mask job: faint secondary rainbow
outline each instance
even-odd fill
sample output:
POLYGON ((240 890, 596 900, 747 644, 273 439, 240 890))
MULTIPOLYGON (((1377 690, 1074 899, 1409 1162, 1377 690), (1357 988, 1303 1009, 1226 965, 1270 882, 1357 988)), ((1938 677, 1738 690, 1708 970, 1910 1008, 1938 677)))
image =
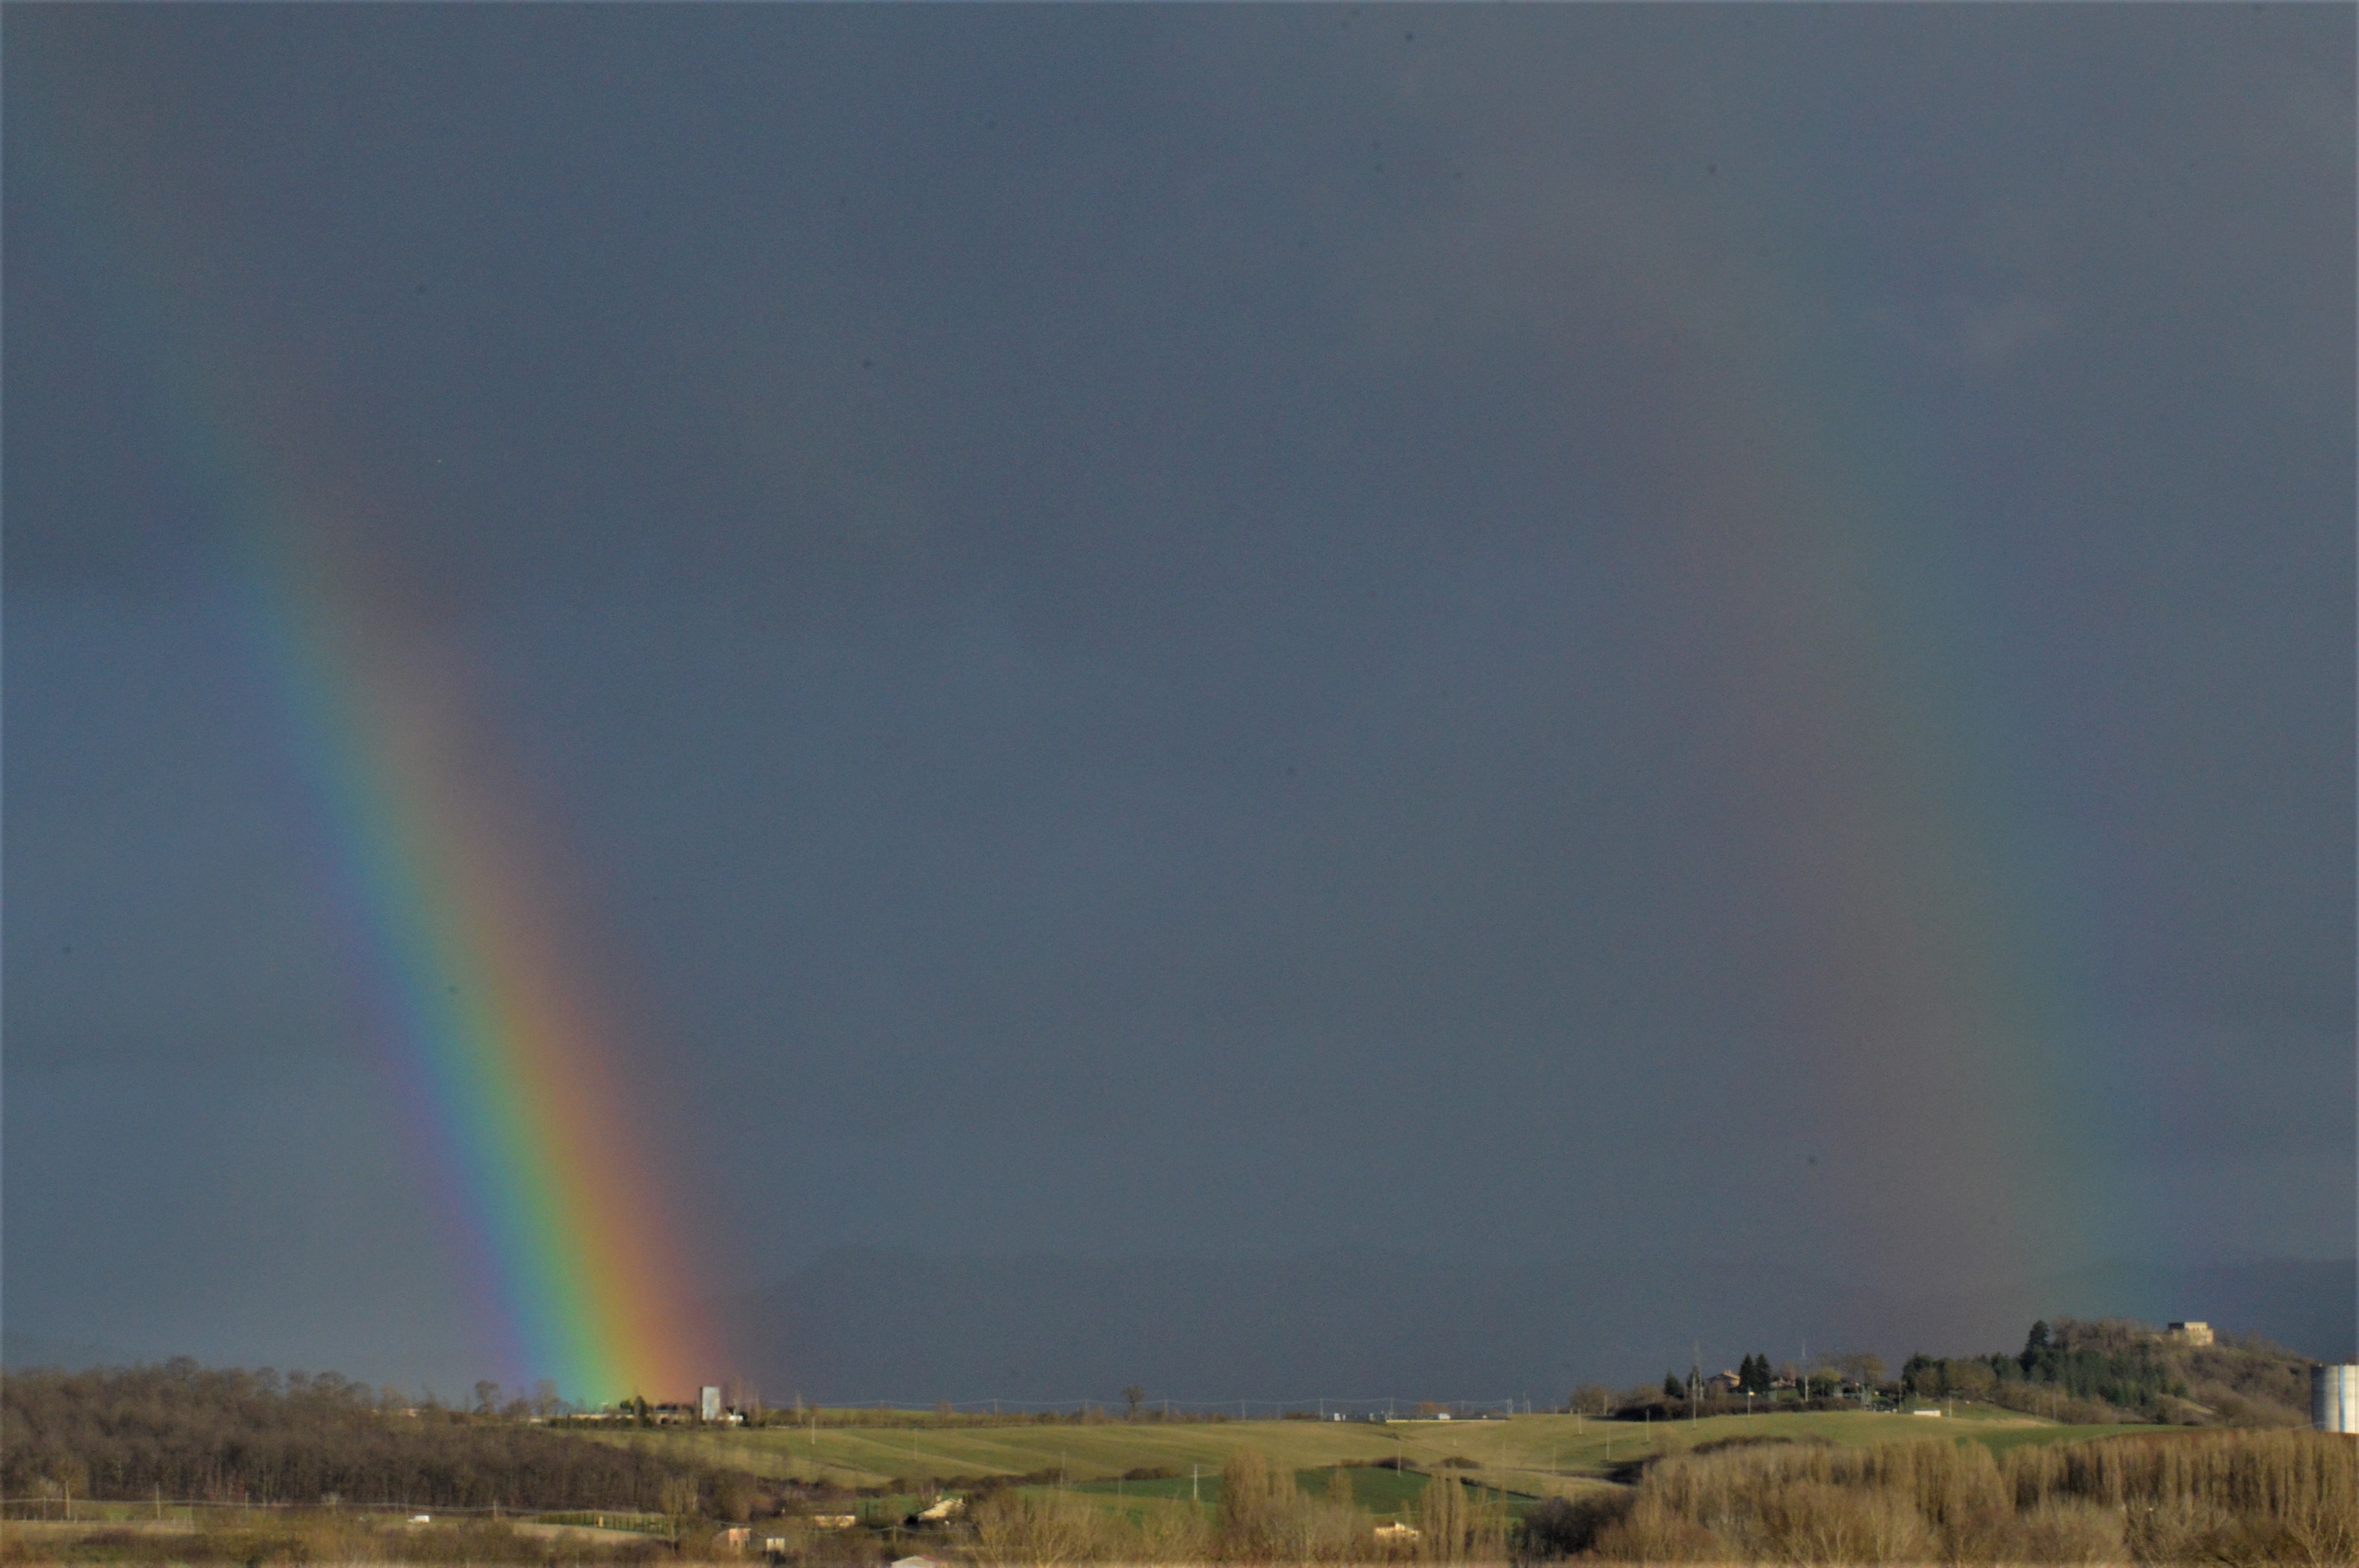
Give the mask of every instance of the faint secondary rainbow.
POLYGON ((2038 1281, 2122 1241, 2135 1205, 2104 1178, 2106 1116, 2083 1076, 2104 1022, 2076 950, 2082 912, 2062 882, 2025 750, 1996 691, 1952 511, 1916 435, 1875 400, 1875 363, 1861 345, 1847 275, 1808 230, 1732 199, 1678 232, 1685 244, 1627 268, 1623 431, 1647 459, 1647 551, 1699 657, 1723 677, 1703 728, 1722 737, 1733 795, 1750 801, 1757 835, 1748 846, 1786 928, 1762 937, 1786 961, 1781 982, 1816 1027, 1788 1043, 1799 1075, 1829 1110, 1830 1157, 1850 1166, 1821 1221, 1929 1288, 2038 1281), (1716 264, 1775 253, 1775 268, 1716 264))
POLYGON ((130 106, 50 99, 24 111, 49 127, 49 146, 22 157, 88 261, 89 286, 119 323, 117 349, 148 373, 158 421, 194 496, 230 544, 223 557, 239 620, 277 684, 325 846, 332 909, 378 1052, 398 1090, 477 1323, 505 1379, 552 1380, 566 1398, 589 1402, 684 1397, 716 1370, 715 1346, 685 1290, 690 1273, 661 1171, 628 1104, 610 1023, 533 850, 544 838, 466 715, 466 675, 448 638, 402 608, 356 514, 378 499, 301 415, 305 366, 225 322, 201 284, 206 225, 175 208, 180 193, 147 178, 120 124, 137 121, 130 106))

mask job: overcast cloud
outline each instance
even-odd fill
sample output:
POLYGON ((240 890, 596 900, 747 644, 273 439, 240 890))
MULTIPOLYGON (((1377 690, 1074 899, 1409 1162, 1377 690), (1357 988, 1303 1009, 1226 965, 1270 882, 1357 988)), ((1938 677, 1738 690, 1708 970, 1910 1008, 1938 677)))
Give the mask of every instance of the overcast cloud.
MULTIPOLYGON (((2094 1260, 2157 1273, 2354 1251, 2353 13, 2342 7, 15 7, 5 52, 6 1325, 16 1338, 465 1382, 481 1366, 408 1144, 354 1027, 299 753, 255 643, 235 502, 189 434, 220 423, 339 500, 387 621, 440 662, 497 751, 484 776, 541 824, 575 943, 609 983, 713 1294, 741 1303, 745 1357, 843 1395, 995 1392, 996 1349, 959 1390, 844 1388, 757 1302, 855 1246, 938 1259, 1198 1260, 1211 1270, 1334 1252, 1564 1270, 1636 1259, 1805 1257, 1756 1335, 1744 1277, 1645 1274, 1613 1343, 1529 1376, 1645 1374, 1709 1321, 1733 1338, 2002 1332, 2060 1298, 2035 1208, 2071 1214, 2094 1260), (1975 1117, 2005 1130, 2049 1117, 2057 1184, 2015 1209, 1972 1195, 1975 1117), (2047 997, 2015 1067, 1942 1000, 2047 997), (1983 1303, 1863 1322, 1849 1287, 1983 1303)), ((1332 1370, 1397 1386, 1485 1375, 1409 1335, 1332 1370)), ((2354 1349, 2348 1269, 2275 1325, 2354 1349)), ((1338 1310, 1282 1268, 1262 1324, 1338 1310)), ((1165 1374, 1226 1395, 1219 1346, 1165 1374)))

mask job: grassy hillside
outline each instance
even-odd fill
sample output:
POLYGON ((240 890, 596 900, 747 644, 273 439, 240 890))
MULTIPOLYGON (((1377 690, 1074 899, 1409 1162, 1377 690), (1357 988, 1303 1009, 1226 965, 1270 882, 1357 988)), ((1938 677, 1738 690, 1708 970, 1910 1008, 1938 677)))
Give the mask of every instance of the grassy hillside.
POLYGON ((905 1490, 987 1477, 1063 1478, 1068 1485, 1107 1482, 1140 1472, 1160 1471, 1178 1480, 1178 1490, 1158 1484, 1149 1495, 1182 1495, 1193 1466, 1214 1478, 1231 1454, 1250 1447, 1299 1472, 1397 1462, 1418 1471, 1450 1469, 1473 1481, 1537 1497, 1569 1492, 1643 1459, 1739 1436, 1819 1437, 1843 1446, 1972 1438, 1999 1452, 2022 1444, 2072 1441, 2153 1428, 2058 1425, 2014 1412, 1962 1404, 1957 1416, 1939 1418, 1842 1411, 1727 1416, 1646 1425, 1546 1414, 1485 1422, 1134 1423, 866 1429, 846 1427, 606 1431, 595 1438, 702 1468, 738 1468, 773 1479, 905 1490))

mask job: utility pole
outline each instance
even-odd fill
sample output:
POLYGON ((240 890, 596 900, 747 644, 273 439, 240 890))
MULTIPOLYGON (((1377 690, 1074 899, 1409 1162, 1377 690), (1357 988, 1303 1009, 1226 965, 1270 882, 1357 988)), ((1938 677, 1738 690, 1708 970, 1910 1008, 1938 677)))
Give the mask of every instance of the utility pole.
POLYGON ((1191 1504, 1201 1503, 1200 1490, 1201 1485, 1201 1463, 1191 1465, 1191 1504))

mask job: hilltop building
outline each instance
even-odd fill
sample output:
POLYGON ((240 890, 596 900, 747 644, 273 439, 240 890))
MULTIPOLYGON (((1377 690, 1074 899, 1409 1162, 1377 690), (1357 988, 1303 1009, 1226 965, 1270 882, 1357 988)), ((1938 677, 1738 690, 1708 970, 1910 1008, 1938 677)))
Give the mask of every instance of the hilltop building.
POLYGON ((2197 1321, 2175 1321, 2169 1324, 2163 1337, 2172 1343, 2194 1346, 2212 1346, 2214 1343, 2214 1334, 2207 1323, 2197 1321))

